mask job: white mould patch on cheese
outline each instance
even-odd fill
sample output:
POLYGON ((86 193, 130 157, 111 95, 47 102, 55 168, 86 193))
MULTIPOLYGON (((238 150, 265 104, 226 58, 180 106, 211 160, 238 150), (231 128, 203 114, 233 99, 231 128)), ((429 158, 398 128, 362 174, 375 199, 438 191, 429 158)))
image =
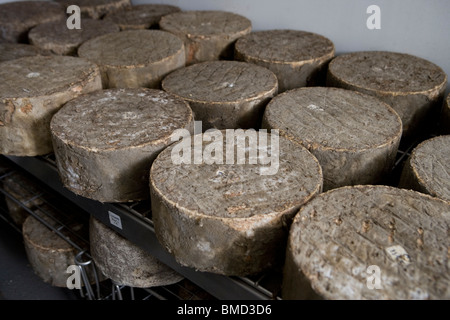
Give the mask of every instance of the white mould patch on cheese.
POLYGON ((40 73, 36 72, 32 72, 28 73, 26 77, 29 78, 35 78, 40 76, 40 73))
POLYGON ((320 107, 313 104, 311 104, 307 106, 308 109, 316 111, 324 111, 324 109, 320 107))

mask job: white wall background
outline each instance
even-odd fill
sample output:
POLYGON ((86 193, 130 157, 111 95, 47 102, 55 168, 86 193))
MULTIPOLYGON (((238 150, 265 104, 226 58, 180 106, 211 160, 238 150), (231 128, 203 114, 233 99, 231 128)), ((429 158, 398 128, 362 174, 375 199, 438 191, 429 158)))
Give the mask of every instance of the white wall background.
MULTIPOLYGON (((384 50, 408 53, 424 58, 438 65, 450 76, 450 0, 274 0, 142 0, 132 0, 132 4, 154 3, 173 4, 184 10, 228 10, 242 15, 252 20, 253 30, 279 29, 285 28, 309 31, 324 35, 334 42, 337 54, 354 51, 369 50, 384 50), (369 30, 365 24, 369 16, 366 12, 369 5, 378 5, 381 10, 381 30, 369 30)), ((11 0, 0 0, 1 4, 11 0)), ((450 82, 446 89, 450 92, 450 82)))

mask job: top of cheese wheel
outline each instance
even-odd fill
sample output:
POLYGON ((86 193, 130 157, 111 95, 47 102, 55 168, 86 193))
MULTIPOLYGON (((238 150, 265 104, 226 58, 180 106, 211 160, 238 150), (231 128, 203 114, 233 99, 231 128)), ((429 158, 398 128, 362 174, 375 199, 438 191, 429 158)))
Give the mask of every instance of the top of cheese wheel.
POLYGON ((338 56, 331 61, 329 67, 329 73, 341 81, 360 88, 378 91, 396 93, 409 93, 429 91, 444 86, 447 80, 447 76, 443 70, 438 66, 427 60, 408 54, 394 52, 376 51, 368 51, 366 52, 356 52, 338 56))
POLYGON ((331 41, 323 36, 314 33, 296 30, 267 30, 265 31, 256 31, 249 34, 238 39, 235 46, 236 50, 248 57, 273 63, 296 63, 309 61, 313 61, 320 58, 327 57, 331 59, 334 55, 335 50, 334 45, 331 41))
POLYGON ((91 150, 111 150, 136 147, 148 144, 155 144, 163 140, 169 139, 174 130, 185 127, 191 122, 193 117, 191 109, 186 102, 171 95, 161 90, 142 88, 130 89, 116 89, 100 90, 77 98, 69 102, 60 109, 51 120, 51 133, 68 144, 76 145, 91 150))

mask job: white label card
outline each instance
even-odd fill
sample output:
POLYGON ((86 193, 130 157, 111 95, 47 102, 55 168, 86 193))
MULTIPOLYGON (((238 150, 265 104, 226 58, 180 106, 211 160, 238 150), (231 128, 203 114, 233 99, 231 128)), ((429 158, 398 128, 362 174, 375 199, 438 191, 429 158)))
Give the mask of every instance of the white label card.
POLYGON ((109 220, 111 224, 121 229, 122 229, 122 225, 120 216, 110 211, 108 211, 109 216, 109 220))
POLYGON ((402 264, 406 266, 410 264, 411 260, 408 254, 405 249, 402 246, 398 245, 394 245, 396 246, 392 246, 385 249, 391 259, 402 264))

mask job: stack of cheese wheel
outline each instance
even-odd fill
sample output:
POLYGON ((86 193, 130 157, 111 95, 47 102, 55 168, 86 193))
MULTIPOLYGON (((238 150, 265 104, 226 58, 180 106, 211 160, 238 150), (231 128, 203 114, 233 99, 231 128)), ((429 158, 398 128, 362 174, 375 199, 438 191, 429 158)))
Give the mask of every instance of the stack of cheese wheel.
POLYGON ((447 97, 444 102, 443 107, 441 114, 440 131, 444 134, 450 134, 450 94, 448 94, 447 97))
POLYGON ((193 130, 193 117, 191 109, 186 102, 160 90, 143 88, 127 89, 108 89, 95 92, 70 101, 51 119, 51 130, 58 171, 63 183, 68 189, 81 196, 103 202, 121 202, 142 200, 149 197, 148 182, 148 173, 152 162, 160 151, 172 143, 171 134, 177 129, 193 130))
POLYGON ((447 76, 441 68, 430 62, 421 58, 402 53, 377 51, 373 52, 358 52, 346 54, 337 57, 329 64, 327 80, 327 85, 345 88, 358 91, 375 96, 388 104, 399 114, 403 124, 403 138, 407 141, 425 132, 429 124, 435 126, 437 113, 441 106, 447 81, 447 76))
POLYGON ((102 89, 99 68, 94 64, 80 58, 64 56, 32 56, 3 62, 0 71, 0 154, 23 156, 33 156, 46 154, 53 151, 49 127, 50 121, 55 112, 66 102, 82 94, 102 89))
POLYGON ((164 78, 161 84, 163 89, 187 101, 190 105, 195 115, 195 119, 201 121, 203 130, 211 128, 222 129, 247 128, 259 128, 264 108, 271 98, 277 94, 278 87, 276 75, 268 69, 250 63, 234 61, 207 61, 209 62, 198 63, 175 71, 164 78))
POLYGON ((37 47, 29 44, 15 43, 0 43, 0 62, 17 59, 19 58, 40 55, 51 55, 51 53, 46 50, 37 47))
POLYGON ((159 22, 162 17, 168 14, 181 11, 180 8, 172 5, 156 4, 144 4, 140 5, 135 5, 125 10, 114 12, 105 16, 102 20, 107 20, 119 25, 121 30, 146 29, 159 27, 159 22))
POLYGON ((64 7, 57 3, 49 1, 17 1, 0 4, 0 29, 1 31, 0 38, 7 42, 21 42, 26 43, 28 40, 27 35, 29 30, 38 24, 63 19, 66 17, 64 7))
POLYGON ((169 285, 181 281, 183 277, 159 261, 144 250, 123 237, 97 219, 91 217, 89 233, 90 243, 90 251, 96 266, 101 271, 103 275, 113 280, 116 284, 144 288, 158 286, 169 285))
POLYGON ((211 130, 206 133, 184 137, 182 141, 169 147, 159 154, 151 167, 150 180, 152 216, 156 235, 161 244, 173 255, 178 263, 203 271, 226 275, 247 275, 259 273, 282 265, 287 231, 294 213, 305 203, 322 190, 322 172, 317 159, 305 149, 278 135, 250 129, 246 131, 211 130), (246 135, 250 142, 246 146, 246 135))
POLYGON ((269 30, 253 32, 238 39, 235 45, 235 59, 250 62, 267 68, 275 73, 278 79, 279 87, 279 92, 301 87, 310 86, 325 85, 326 70, 329 62, 334 56, 335 52, 334 44, 328 39, 320 35, 309 32, 294 30, 269 30))
POLYGON ((290 230, 282 283, 282 299, 295 299, 320 298, 343 300, 357 300, 362 299, 375 300, 386 299, 391 300, 450 299, 450 282, 448 270, 448 258, 450 243, 448 232, 450 225, 450 204, 439 199, 414 191, 384 186, 354 186, 335 189, 318 195, 303 207, 295 217, 290 230))
POLYGON ((450 202, 450 135, 444 135, 435 137, 424 141, 414 148, 408 160, 404 166, 399 186, 405 188, 410 188, 442 199, 450 202))
POLYGON ((3 188, 12 198, 5 196, 5 200, 8 210, 10 216, 16 225, 21 226, 29 215, 28 211, 21 206, 25 206, 31 210, 34 210, 36 206, 42 205, 44 203, 41 192, 40 187, 25 175, 18 172, 14 172, 3 179, 3 188), (17 203, 18 200, 21 204, 17 203))
POLYGON ((161 18, 159 25, 161 29, 172 33, 183 39, 186 49, 186 65, 190 65, 195 63, 221 59, 232 59, 234 42, 239 38, 251 32, 252 26, 250 20, 240 15, 224 11, 182 11, 167 15, 161 18))
POLYGON ((162 78, 172 71, 185 65, 185 54, 183 42, 177 37, 167 32, 158 30, 128 30, 104 35, 87 41, 80 46, 78 50, 78 55, 97 64, 101 69, 103 85, 104 88, 131 88, 142 87, 159 88, 162 78))
POLYGON ((324 178, 324 190, 347 185, 381 183, 387 175, 392 170, 402 133, 402 124, 398 115, 391 107, 374 97, 349 90, 337 88, 313 87, 290 90, 277 96, 270 102, 265 110, 262 126, 264 128, 280 130, 280 135, 309 149, 317 158, 322 166, 324 178))
MULTIPOLYGON (((22 230, 27 257, 35 273, 45 282, 58 287, 67 287, 67 281, 70 275, 67 271, 68 267, 76 264, 75 258, 79 251, 72 245, 50 229, 35 217, 31 215, 23 223, 22 230)), ((42 219, 53 228, 58 228, 61 221, 66 227, 60 230, 61 233, 83 250, 89 249, 86 240, 89 232, 88 226, 80 222, 65 222, 60 213, 48 205, 45 205, 35 211, 35 214, 42 219), (48 214, 52 215, 49 218, 48 214)), ((86 268, 87 274, 90 282, 95 280, 92 268, 86 268)))
POLYGON ((131 6, 131 0, 54 0, 66 8, 72 5, 77 5, 80 9, 81 17, 86 18, 99 19, 110 13, 117 11, 123 10, 131 6))
POLYGON ((31 29, 28 35, 30 43, 38 47, 60 55, 76 55, 78 47, 87 40, 106 34, 120 31, 119 26, 112 22, 108 21, 89 19, 85 18, 82 22, 82 29, 67 29, 66 20, 60 20, 41 24, 31 29))

